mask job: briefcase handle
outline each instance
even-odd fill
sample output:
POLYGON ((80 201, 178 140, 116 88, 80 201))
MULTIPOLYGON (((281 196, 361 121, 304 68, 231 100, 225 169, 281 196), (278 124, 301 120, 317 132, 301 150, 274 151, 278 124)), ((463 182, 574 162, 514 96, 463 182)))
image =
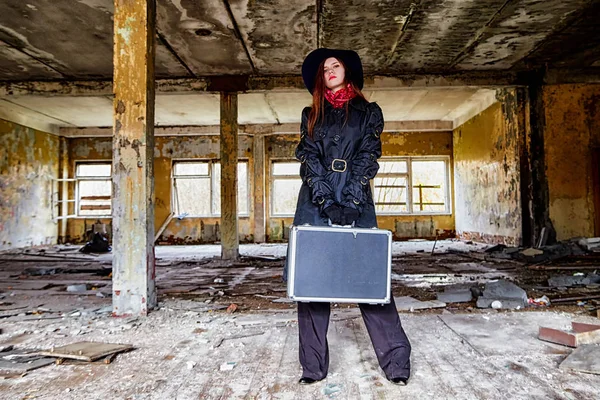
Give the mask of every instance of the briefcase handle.
POLYGON ((353 221, 351 225, 336 225, 332 223, 331 219, 328 218, 328 224, 330 227, 334 227, 339 228, 339 227, 346 228, 354 228, 355 226, 355 221, 353 221))

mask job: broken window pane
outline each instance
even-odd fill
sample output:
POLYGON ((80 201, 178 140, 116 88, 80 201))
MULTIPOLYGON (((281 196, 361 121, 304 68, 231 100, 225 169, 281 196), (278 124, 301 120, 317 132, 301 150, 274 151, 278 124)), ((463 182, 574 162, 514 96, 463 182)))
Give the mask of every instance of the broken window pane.
POLYGON ((209 163, 207 162, 202 163, 194 162, 178 162, 174 164, 174 172, 173 172, 175 176, 190 176, 199 175, 208 176, 209 168, 209 163))
POLYGON ((407 181, 406 177, 399 177, 387 176, 384 174, 378 174, 374 181, 374 194, 376 207, 376 211, 390 213, 404 213, 408 212, 407 195, 407 181))
POLYGON ((445 212, 447 208, 446 203, 446 162, 441 160, 437 161, 419 161, 413 160, 411 165, 412 169, 413 208, 413 212, 417 213, 422 212, 445 212))
POLYGON ((81 163, 76 165, 76 174, 75 178, 77 179, 76 187, 77 215, 82 216, 111 216, 111 210, 112 185, 111 174, 111 163, 81 163))
POLYGON ((274 176, 290 176, 299 177, 300 169, 300 162, 274 162, 272 172, 274 176))
POLYGON ((407 173, 407 161, 379 161, 379 169, 378 174, 394 173, 407 173))
POLYGON ((273 162, 271 170, 272 171, 271 200, 271 214, 274 216, 290 216, 294 215, 297 204, 298 195, 302 182, 299 173, 301 164, 298 162, 283 162, 273 162))
MULTIPOLYGON (((220 163, 207 161, 201 162, 186 162, 176 162, 173 167, 174 185, 174 209, 177 215, 187 214, 187 216, 200 217, 220 217, 221 203, 221 181, 221 170, 220 163)), ((249 215, 248 184, 248 162, 239 162, 238 167, 238 215, 249 215)))
POLYGON ((88 163, 77 164, 76 171, 76 177, 111 177, 111 164, 109 163, 96 164, 88 163))

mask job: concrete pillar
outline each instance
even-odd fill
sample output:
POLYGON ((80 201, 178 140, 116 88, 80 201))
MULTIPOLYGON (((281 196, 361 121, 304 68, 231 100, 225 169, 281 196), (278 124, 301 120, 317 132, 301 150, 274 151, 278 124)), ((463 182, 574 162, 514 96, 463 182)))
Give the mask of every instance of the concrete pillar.
POLYGON ((153 172, 155 83, 154 85, 155 33, 156 5, 154 0, 115 0, 114 29, 114 86, 113 165, 113 195, 112 206, 113 228, 113 316, 145 315, 156 305, 154 241, 154 187, 153 172))
POLYGON ((254 219, 253 228, 254 243, 261 243, 265 242, 266 233, 265 214, 266 207, 265 206, 265 139, 264 135, 255 135, 253 148, 254 184, 253 200, 254 210, 253 215, 254 219))
POLYGON ((543 91, 545 72, 541 70, 530 73, 529 80, 528 95, 530 106, 530 128, 531 132, 528 145, 529 166, 531 173, 529 193, 530 215, 530 246, 538 243, 543 231, 547 244, 553 244, 556 240, 556 232, 550 217, 549 205, 550 205, 548 184, 545 163, 545 149, 544 145, 546 121, 546 112, 543 95, 543 91))
POLYGON ((238 98, 236 92, 221 92, 220 101, 220 151, 221 173, 221 240, 222 252, 221 254, 223 259, 235 260, 239 257, 239 244, 237 210, 237 175, 238 153, 238 98))

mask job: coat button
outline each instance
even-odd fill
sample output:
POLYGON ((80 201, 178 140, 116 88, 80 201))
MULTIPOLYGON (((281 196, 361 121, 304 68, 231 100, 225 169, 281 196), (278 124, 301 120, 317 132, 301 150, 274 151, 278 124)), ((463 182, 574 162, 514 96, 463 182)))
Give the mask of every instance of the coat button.
POLYGON ((335 142, 338 142, 340 140, 340 136, 336 134, 333 139, 334 139, 335 142))

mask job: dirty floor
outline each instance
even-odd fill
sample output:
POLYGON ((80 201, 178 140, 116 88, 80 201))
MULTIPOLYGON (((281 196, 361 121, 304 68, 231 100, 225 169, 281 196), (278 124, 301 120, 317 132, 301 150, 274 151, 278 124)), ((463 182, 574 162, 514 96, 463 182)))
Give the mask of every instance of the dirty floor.
MULTIPOLYGON (((67 245, 0 255, 0 347, 10 345, 20 349, 43 350, 82 341, 132 344, 136 350, 118 355, 111 364, 76 362, 54 364, 22 374, 6 375, 0 382, 0 398, 14 399, 399 399, 597 399, 600 375, 561 370, 558 365, 573 350, 536 339, 539 325, 564 329, 573 321, 598 323, 587 308, 575 305, 514 311, 479 310, 472 304, 450 304, 443 308, 399 314, 413 347, 413 375, 407 387, 394 386, 383 377, 358 310, 353 304, 334 304, 328 336, 331 360, 329 377, 323 381, 305 388, 296 383, 300 373, 295 305, 285 301, 285 286, 281 281, 281 267, 286 245, 249 245, 241 247, 242 260, 228 264, 214 257, 219 255, 219 246, 156 247, 159 308, 145 318, 111 318, 110 255, 83 255, 67 245), (68 286, 85 284, 84 291, 68 292, 68 286), (235 304, 232 314, 224 309, 235 304)), ((432 256, 433 242, 394 242, 393 291, 395 296, 411 296, 420 300, 432 300, 443 285, 484 283, 492 279, 506 278, 522 284, 528 293, 544 292, 545 272, 530 271, 518 262, 477 260, 473 255, 487 246, 455 241, 439 241, 432 256)))

